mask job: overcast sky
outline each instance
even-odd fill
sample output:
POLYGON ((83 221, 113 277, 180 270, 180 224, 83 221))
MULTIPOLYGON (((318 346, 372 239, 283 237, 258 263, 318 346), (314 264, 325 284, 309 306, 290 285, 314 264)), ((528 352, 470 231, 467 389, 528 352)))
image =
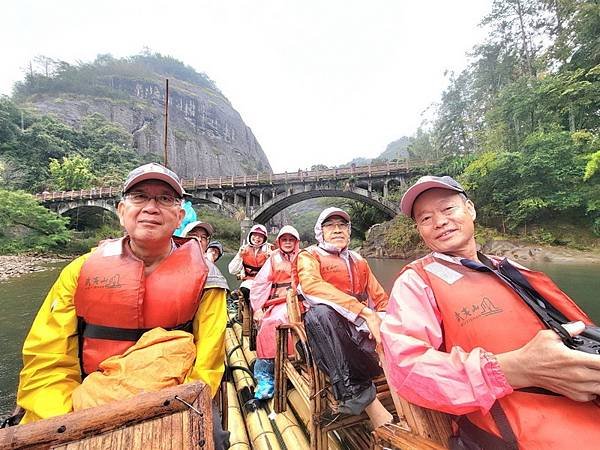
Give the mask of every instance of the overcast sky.
POLYGON ((477 25, 490 7, 490 0, 221 0, 170 1, 106 0, 101 1, 39 0, 4 0, 2 4, 0 93, 10 95, 13 82, 22 79, 24 68, 34 56, 43 55, 69 62, 92 61, 99 52, 121 57, 139 53, 144 47, 173 56, 213 79, 256 136, 276 172, 291 171, 317 164, 337 165, 359 156, 376 157, 392 141, 415 132, 427 107, 438 100, 449 79, 443 74, 449 70, 461 71, 467 61, 466 53, 486 36, 477 25))

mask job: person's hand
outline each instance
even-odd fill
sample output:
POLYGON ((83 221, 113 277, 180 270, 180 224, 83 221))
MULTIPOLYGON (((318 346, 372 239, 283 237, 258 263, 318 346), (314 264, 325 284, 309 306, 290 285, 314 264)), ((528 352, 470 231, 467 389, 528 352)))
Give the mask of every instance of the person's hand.
POLYGON ((364 307, 358 315, 364 319, 370 332, 370 338, 375 340, 377 349, 381 346, 381 336, 380 332, 381 320, 377 312, 374 311, 367 307, 364 307))
MULTIPOLYGON (((582 402, 594 400, 600 393, 600 355, 595 355, 568 348, 553 330, 540 330, 532 340, 519 349, 496 356, 502 370, 506 376, 509 383, 514 389, 533 386, 540 387, 565 396, 573 400, 582 402)), ((582 321, 563 325, 573 337, 582 332, 585 327, 582 321)))
POLYGON ((261 309, 254 311, 253 315, 253 319, 258 325, 261 322, 264 316, 264 311, 261 309))

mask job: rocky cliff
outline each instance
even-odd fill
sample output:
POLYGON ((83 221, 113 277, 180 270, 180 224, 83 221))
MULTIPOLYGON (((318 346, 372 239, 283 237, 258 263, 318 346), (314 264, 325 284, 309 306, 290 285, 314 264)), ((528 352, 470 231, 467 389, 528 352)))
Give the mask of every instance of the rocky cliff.
MULTIPOLYGON (((184 178, 238 175, 272 171, 268 160, 256 138, 226 97, 217 90, 206 86, 169 77, 169 101, 168 158, 169 166, 184 178)), ((154 159, 162 161, 164 142, 164 107, 165 91, 164 76, 153 74, 150 78, 145 73, 143 77, 115 75, 92 80, 105 86, 108 92, 117 92, 117 96, 101 96, 70 92, 43 92, 32 95, 21 101, 21 104, 41 114, 51 114, 67 124, 78 127, 85 116, 95 113, 101 114, 110 120, 118 123, 131 132, 133 148, 142 155, 150 153, 160 155, 154 159)))

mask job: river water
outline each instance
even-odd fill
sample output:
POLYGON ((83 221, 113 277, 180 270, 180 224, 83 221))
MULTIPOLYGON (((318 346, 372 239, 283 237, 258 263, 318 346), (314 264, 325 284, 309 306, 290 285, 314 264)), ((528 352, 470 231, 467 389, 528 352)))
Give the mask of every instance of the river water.
MULTIPOLYGON (((18 381, 18 373, 21 367, 21 349, 22 343, 37 311, 50 287, 57 277, 64 263, 50 265, 50 270, 31 274, 0 283, 0 305, 2 309, 0 316, 0 348, 4 352, 0 361, 0 417, 12 410, 15 400, 15 393, 18 381)), ((589 314, 596 323, 600 323, 600 300, 598 296, 600 289, 600 264, 583 266, 579 265, 536 264, 529 267, 546 272, 589 314)), ((389 293, 400 268, 406 263, 400 260, 380 259, 369 260, 374 273, 385 289, 389 293)), ((223 274, 227 275, 230 286, 236 286, 236 281, 227 272, 226 267, 231 257, 226 256, 217 263, 223 274)))

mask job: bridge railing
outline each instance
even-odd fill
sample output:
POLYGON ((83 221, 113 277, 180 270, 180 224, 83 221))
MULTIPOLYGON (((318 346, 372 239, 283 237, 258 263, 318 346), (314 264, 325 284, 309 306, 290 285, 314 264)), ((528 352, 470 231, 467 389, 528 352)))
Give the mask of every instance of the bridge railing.
MULTIPOLYGON (((416 168, 435 164, 439 161, 415 161, 405 160, 376 165, 366 165, 312 170, 306 171, 300 169, 296 172, 286 172, 277 174, 259 173, 255 175, 208 177, 182 179, 182 185, 188 191, 195 191, 201 189, 214 189, 279 184, 284 184, 294 182, 307 182, 325 180, 335 180, 340 179, 374 177, 403 173, 407 173, 416 168)), ((43 192, 36 195, 37 199, 43 202, 64 201, 83 199, 111 198, 120 195, 121 191, 120 187, 114 187, 108 186, 88 189, 53 192, 43 192)))
POLYGON ((392 173, 406 173, 416 168, 435 164, 438 161, 420 161, 416 162, 407 160, 400 162, 392 162, 380 165, 369 165, 306 171, 300 169, 296 172, 287 172, 276 174, 257 173, 256 175, 230 176, 203 178, 183 179, 182 184, 186 190, 229 188, 269 184, 277 184, 293 182, 318 181, 325 179, 337 179, 341 178, 390 175, 392 173))
POLYGON ((51 192, 45 191, 35 195, 37 199, 44 202, 51 201, 66 201, 84 199, 112 198, 120 194, 121 189, 117 187, 101 187, 86 189, 66 191, 55 191, 51 192))

